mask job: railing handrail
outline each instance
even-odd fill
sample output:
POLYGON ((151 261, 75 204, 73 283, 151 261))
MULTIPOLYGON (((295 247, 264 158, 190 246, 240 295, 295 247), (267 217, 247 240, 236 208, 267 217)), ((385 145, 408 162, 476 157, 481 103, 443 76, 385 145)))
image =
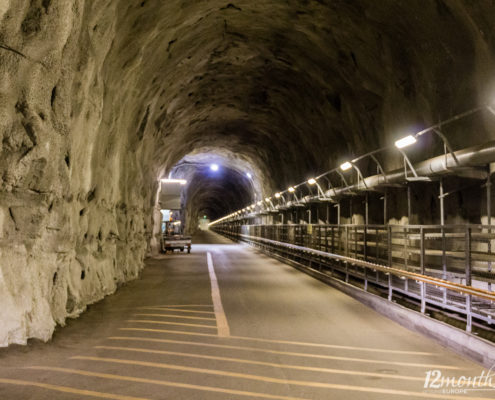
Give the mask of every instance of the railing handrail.
POLYGON ((377 270, 400 277, 405 277, 429 284, 448 289, 466 295, 471 295, 491 301, 495 301, 495 292, 491 292, 481 289, 445 280, 411 272, 390 267, 380 264, 373 263, 366 261, 357 259, 350 257, 318 250, 306 247, 254 236, 242 234, 236 234, 242 237, 296 250, 334 259, 373 270, 377 270))
MULTIPOLYGON (((442 224, 421 225, 417 224, 413 225, 393 224, 243 224, 240 226, 259 227, 303 227, 307 226, 318 227, 349 227, 356 228, 354 227, 371 228, 375 229, 380 228, 386 229, 389 228, 395 229, 399 228, 412 229, 465 229, 469 228, 474 229, 491 229, 495 232, 495 225, 473 224, 448 224, 440 225, 442 224)), ((231 225, 231 221, 226 224, 231 225)), ((222 224, 218 225, 222 227, 222 224)))

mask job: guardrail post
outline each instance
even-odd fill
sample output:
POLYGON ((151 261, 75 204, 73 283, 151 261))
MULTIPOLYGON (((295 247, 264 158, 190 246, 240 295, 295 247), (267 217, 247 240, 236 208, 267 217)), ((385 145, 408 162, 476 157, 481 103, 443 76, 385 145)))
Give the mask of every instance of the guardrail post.
POLYGON ((380 250, 379 243, 379 239, 380 235, 379 232, 379 228, 376 228, 375 231, 375 262, 378 263, 379 263, 380 250))
MULTIPOLYGON (((349 229, 347 225, 345 227, 346 242, 345 240, 345 254, 348 258, 349 256, 349 229)), ((346 261, 344 261, 345 267, 345 281, 347 284, 349 276, 348 271, 348 262, 346 261)))
MULTIPOLYGON (((389 226, 387 226, 387 237, 388 257, 388 266, 391 267, 392 265, 392 228, 389 224, 389 226)), ((388 277, 388 300, 391 301, 393 296, 392 281, 392 276, 389 272, 388 277)))
MULTIPOLYGON (((487 211, 487 215, 488 235, 489 239, 487 244, 488 248, 488 254, 491 255, 492 251, 492 244, 491 235, 492 231, 491 226, 492 222, 491 211, 491 201, 492 203, 491 188, 492 185, 491 180, 491 176, 490 165, 488 165, 488 175, 486 183, 486 201, 487 205, 486 209, 487 211)), ((490 274, 492 271, 492 262, 488 261, 487 269, 490 274)), ((492 289, 492 283, 488 281, 488 290, 491 291, 492 289)), ((491 316, 489 316, 489 324, 491 324, 491 316)))
POLYGON ((364 247, 363 252, 365 262, 366 261, 368 260, 367 255, 367 225, 368 227, 367 223, 364 227, 364 235, 363 239, 364 243, 364 247))
MULTIPOLYGON (((443 225, 443 223, 441 228, 442 238, 442 279, 446 280, 447 278, 447 264, 446 245, 446 238, 445 229, 443 225)), ((446 304, 447 299, 446 294, 446 290, 444 290, 443 299, 443 303, 446 304)))
POLYGON ((326 226, 324 227, 325 243, 325 252, 329 253, 328 252, 328 227, 326 226))
MULTIPOLYGON (((404 266, 405 264, 405 269, 407 272, 408 262, 409 252, 408 248, 409 234, 409 228, 404 228, 404 240, 405 252, 404 256, 405 260, 404 266)), ((407 293, 408 291, 408 283, 409 283, 408 279, 405 279, 404 284, 404 289, 407 293)))
POLYGON ((349 231, 348 226, 345 226, 345 254, 348 258, 349 254, 349 231))
POLYGON ((403 232, 404 248, 404 269, 407 270, 408 262, 408 228, 403 228, 403 232))
MULTIPOLYGON (((468 226, 466 227, 465 244, 465 255, 466 261, 465 280, 466 286, 472 286, 471 271, 471 237, 472 229, 468 226)), ((471 333, 472 329, 472 295, 467 293, 466 298, 466 331, 471 333)))
POLYGON ((389 272, 388 277, 388 300, 391 301, 392 301, 393 294, 392 281, 392 276, 389 272))
POLYGON ((354 228, 354 258, 357 258, 358 244, 358 229, 356 225, 354 228))
MULTIPOLYGON (((425 235, 424 228, 422 225, 420 228, 420 274, 423 275, 425 274, 425 235)), ((426 283, 424 282, 420 282, 421 290, 421 313, 425 314, 426 306, 426 283)))
MULTIPOLYGON (((321 226, 318 226, 318 245, 317 250, 321 250, 321 226)), ((318 271, 322 272, 321 271, 322 257, 320 256, 318 256, 318 271)), ((326 235, 325 236, 326 238, 326 235)), ((326 242, 326 239, 325 240, 326 242)))
POLYGON ((387 226, 387 241, 388 259, 388 266, 391 267, 392 265, 392 228, 389 224, 389 226, 387 226))
POLYGON ((335 254, 335 237, 334 226, 332 226, 331 229, 331 250, 332 254, 335 254))

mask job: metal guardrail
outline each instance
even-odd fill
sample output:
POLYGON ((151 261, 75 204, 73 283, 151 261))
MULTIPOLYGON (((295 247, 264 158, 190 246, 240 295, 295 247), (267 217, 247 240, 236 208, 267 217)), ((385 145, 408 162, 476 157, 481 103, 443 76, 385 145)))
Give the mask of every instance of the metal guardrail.
POLYGON ((239 225, 226 223, 216 227, 215 231, 238 240, 243 240, 265 248, 282 256, 299 262, 303 261, 311 267, 323 272, 329 271, 331 275, 349 282, 350 277, 364 282, 364 290, 368 290, 368 282, 388 289, 388 299, 392 300, 394 292, 403 294, 421 301, 421 312, 425 313, 427 304, 465 315, 466 331, 471 331, 473 318, 491 325, 495 319, 495 293, 491 290, 495 275, 492 270, 492 264, 495 260, 492 250, 495 246, 495 233, 490 226, 474 225, 431 225, 427 226, 395 225, 239 225))

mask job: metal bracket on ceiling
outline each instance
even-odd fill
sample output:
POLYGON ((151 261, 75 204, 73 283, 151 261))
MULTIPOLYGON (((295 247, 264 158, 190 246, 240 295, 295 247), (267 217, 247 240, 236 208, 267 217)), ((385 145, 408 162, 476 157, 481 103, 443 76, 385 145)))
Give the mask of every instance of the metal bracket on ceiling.
POLYGON ((358 187, 359 189, 359 185, 360 181, 361 181, 365 189, 368 189, 368 187, 366 183, 363 175, 361 171, 357 165, 353 162, 351 162, 352 167, 356 170, 358 179, 357 178, 358 183, 358 187))
POLYGON ((388 179, 384 170, 381 164, 375 156, 374 154, 370 154, 370 156, 377 166, 377 170, 383 177, 385 182, 388 183, 388 179))
POLYGON ((429 177, 419 176, 416 170, 409 159, 406 154, 402 149, 398 149, 398 151, 402 154, 404 162, 404 172, 406 181, 411 182, 419 181, 423 181, 428 182, 433 180, 429 177), (412 172, 413 176, 412 177, 408 175, 408 167, 411 172, 412 172))
POLYGON ((448 168, 447 163, 447 156, 449 152, 458 168, 460 165, 459 161, 452 148, 446 136, 441 132, 439 128, 434 128, 433 131, 442 139, 444 146, 444 152, 445 156, 444 167, 447 171, 448 168))
POLYGON ((328 183, 328 185, 329 189, 327 190, 331 190, 333 191, 333 195, 336 196, 337 196, 336 190, 335 189, 330 179, 326 176, 324 176, 324 178, 328 183))

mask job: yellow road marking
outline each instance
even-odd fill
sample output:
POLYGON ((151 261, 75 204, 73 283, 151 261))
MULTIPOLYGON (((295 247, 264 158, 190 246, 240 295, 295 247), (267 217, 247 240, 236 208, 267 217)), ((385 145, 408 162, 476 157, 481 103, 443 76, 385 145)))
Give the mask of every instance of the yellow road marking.
POLYGON ((112 394, 87 390, 77 389, 69 387, 36 382, 32 381, 28 381, 13 379, 6 379, 0 378, 0 383, 16 385, 23 386, 32 386, 56 391, 61 392, 81 395, 93 397, 110 399, 119 400, 147 400, 149 399, 138 397, 140 398, 135 397, 112 394))
MULTIPOLYGON (((381 388, 345 385, 320 382, 303 381, 274 378, 248 374, 239 373, 222 370, 212 370, 208 369, 169 364, 119 359, 81 356, 70 357, 73 359, 99 361, 129 365, 134 365, 191 372, 227 377, 239 378, 279 384, 320 388, 334 389, 352 391, 398 395, 402 395, 410 397, 449 399, 458 399, 457 395, 452 396, 430 393, 416 392, 381 388)), ((481 398, 466 397, 462 399, 477 400, 481 398)))
POLYGON ((186 305, 167 305, 149 306, 152 307, 211 307, 209 308, 213 307, 213 305, 197 304, 188 304, 186 305))
POLYGON ((101 378, 140 383, 155 384, 170 387, 175 387, 220 393, 244 396, 281 400, 306 400, 300 398, 269 394, 245 391, 198 385, 167 381, 118 375, 102 373, 73 369, 50 367, 40 367, 37 366, 33 367, 26 367, 32 369, 49 371, 70 373, 84 376, 88 376, 101 378))
POLYGON ((247 340, 270 343, 295 345, 313 347, 329 348, 334 349, 351 350, 360 351, 375 352, 395 354, 407 354, 411 355, 432 356, 437 355, 436 353, 402 350, 378 349, 374 348, 354 346, 325 344, 311 343, 293 341, 289 341, 269 339, 258 338, 238 336, 230 336, 231 339, 247 340))
POLYGON ((220 292, 218 283, 216 275, 214 269, 211 253, 207 251, 207 262, 211 285, 211 293, 214 309, 216 320, 217 320, 218 336, 223 337, 230 337, 230 330, 221 300, 220 292))
POLYGON ((213 311, 203 311, 186 309, 182 309, 166 307, 140 307, 137 309, 146 309, 158 311, 169 311, 187 313, 191 313, 210 314, 215 314, 215 312, 213 311))
POLYGON ((237 336, 232 336, 233 339, 246 340, 269 343, 284 344, 296 345, 301 346, 316 347, 338 349, 349 350, 362 351, 375 352, 397 354, 421 355, 426 356, 432 356, 437 354, 429 352, 424 352, 401 350, 380 349, 364 347, 355 346, 339 345, 323 344, 302 342, 294 341, 278 340, 258 338, 247 337, 237 336))
POLYGON ((214 321, 216 320, 215 318, 203 317, 184 316, 169 314, 152 314, 144 313, 142 314, 133 314, 133 316, 141 316, 160 317, 169 317, 183 319, 187 319, 206 320, 210 320, 214 321))
MULTIPOLYGON (((290 352, 244 347, 240 347, 232 346, 231 348, 242 350, 259 351, 275 354, 279 354, 315 358, 327 359, 362 362, 381 364, 386 364, 427 368, 439 368, 455 370, 461 368, 449 365, 438 365, 414 363, 408 363, 393 361, 368 359, 350 358, 346 357, 304 353, 290 352)), ((166 333, 197 336, 216 337, 216 335, 201 333, 196 333, 184 331, 165 330, 141 328, 118 328, 121 330, 166 333)), ((231 338, 237 338, 232 336, 231 336, 231 338)))
POLYGON ((248 364, 268 366, 270 367, 291 369, 326 373, 351 375, 358 376, 368 376, 382 378, 417 381, 424 382, 425 378, 423 377, 417 377, 379 373, 365 372, 350 370, 335 369, 303 366, 256 361, 244 359, 226 357, 177 352, 137 348, 133 348, 113 346, 95 346, 95 348, 102 349, 117 350, 146 353, 172 355, 183 357, 199 358, 248 364))
POLYGON ((197 327, 211 329, 217 329, 217 327, 215 326, 206 325, 202 324, 193 324, 174 322, 163 321, 143 320, 128 320, 125 322, 142 323, 156 324, 167 325, 176 325, 192 327, 197 327))

